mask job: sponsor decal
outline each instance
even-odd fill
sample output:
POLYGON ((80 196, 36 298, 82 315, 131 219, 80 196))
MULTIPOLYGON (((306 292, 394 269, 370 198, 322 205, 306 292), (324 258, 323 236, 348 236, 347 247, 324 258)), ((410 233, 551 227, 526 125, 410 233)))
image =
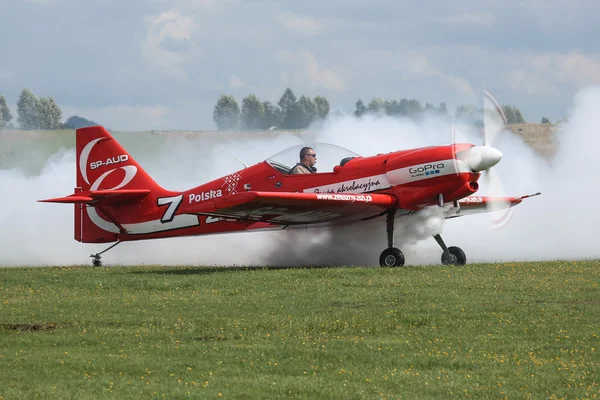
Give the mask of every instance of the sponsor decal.
POLYGON ((474 196, 470 196, 459 200, 459 203, 482 203, 483 201, 482 197, 474 196))
POLYGON ((362 202, 368 203, 368 202, 372 201, 372 197, 369 195, 355 195, 345 194, 347 195, 339 194, 317 194, 317 199, 328 200, 337 200, 341 201, 362 202))
POLYGON ((206 191, 199 194, 189 194, 188 198, 189 202, 189 203, 200 202, 208 200, 217 198, 222 197, 222 191, 220 190, 208 190, 210 191, 206 191))
POLYGON ((124 162, 128 161, 129 159, 127 154, 107 158, 106 160, 102 160, 96 161, 90 163, 90 168, 93 170, 98 168, 102 166, 106 166, 124 162))
POLYGON ((377 175, 379 176, 374 176, 357 179, 313 188, 305 189, 304 192, 313 193, 330 193, 334 194, 351 193, 361 193, 374 191, 388 188, 390 185, 385 175, 377 175))
POLYGON ((399 185, 453 174, 466 173, 471 171, 459 160, 450 159, 448 160, 443 160, 400 168, 391 170, 387 172, 387 176, 391 185, 399 185))
POLYGON ((444 169, 445 167, 444 163, 434 163, 422 165, 415 167, 410 167, 409 170, 411 177, 427 176, 432 175, 440 174, 440 170, 444 169))

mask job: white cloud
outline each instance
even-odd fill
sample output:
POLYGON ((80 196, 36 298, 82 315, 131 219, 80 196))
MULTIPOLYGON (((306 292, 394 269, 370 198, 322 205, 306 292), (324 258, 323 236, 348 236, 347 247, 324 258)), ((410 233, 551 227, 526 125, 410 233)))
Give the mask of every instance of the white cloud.
MULTIPOLYGON (((402 55, 400 60, 396 60, 395 67, 404 80, 411 80, 415 78, 423 79, 424 78, 439 78, 449 87, 460 95, 467 96, 473 96, 475 93, 474 89, 466 78, 446 73, 442 71, 433 64, 426 55, 416 52, 409 52, 402 55)), ((389 57, 395 57, 390 52, 389 57)))
POLYGON ((452 75, 447 75, 443 77, 449 85, 457 92, 461 95, 466 96, 474 96, 475 92, 469 81, 465 78, 452 75))
POLYGON ((236 75, 234 75, 236 74, 232 75, 229 81, 229 87, 234 88, 246 88, 247 86, 247 84, 236 75))
POLYGON ((48 4, 55 4, 63 0, 25 0, 25 2, 33 4, 40 4, 44 5, 48 4))
POLYGON ((514 92, 525 92, 526 94, 535 96, 542 95, 549 95, 557 92, 556 86, 546 79, 542 77, 537 73, 530 73, 522 69, 514 69, 507 74, 505 82, 514 92))
POLYGON ((600 84, 600 58, 598 57, 589 56, 579 53, 568 53, 570 54, 559 55, 554 57, 554 60, 556 72, 555 73, 558 78, 567 81, 572 82, 581 87, 589 85, 600 84))
POLYGON ((274 19, 278 22, 287 30, 294 33, 305 35, 316 35, 322 32, 324 28, 322 24, 316 19, 312 17, 290 13, 283 13, 277 15, 274 19))
POLYGON ((488 13, 462 13, 450 16, 442 17, 438 18, 437 20, 444 24, 452 26, 468 26, 489 27, 495 24, 495 18, 492 13, 486 12, 488 13))
POLYGON ((441 76, 442 74, 430 61, 425 55, 418 53, 413 52, 407 54, 405 59, 401 61, 399 65, 403 72, 407 73, 411 76, 425 77, 426 76, 441 76))
POLYGON ((165 74, 171 77, 179 79, 186 79, 188 78, 184 68, 185 60, 185 54, 177 49, 174 43, 190 43, 192 33, 196 27, 195 23, 191 17, 181 15, 180 11, 174 10, 163 13, 157 16, 146 18, 147 32, 147 36, 142 46, 143 53, 147 61, 152 65, 156 66, 165 74))
MULTIPOLYGON (((303 81, 314 87, 319 87, 330 90, 337 91, 346 91, 346 85, 344 81, 340 76, 341 72, 338 68, 321 66, 312 52, 308 51, 292 52, 288 50, 280 50, 276 52, 276 59, 282 64, 293 65, 298 72, 292 76, 302 75, 303 81)), ((282 72, 282 77, 285 81, 290 74, 282 72)))
POLYGON ((523 91, 530 95, 547 95, 560 93, 557 84, 561 83, 571 85, 580 88, 590 85, 600 84, 600 57, 582 54, 577 52, 565 54, 554 54, 524 55, 520 58, 519 67, 509 71, 505 78, 505 83, 515 91, 523 91))

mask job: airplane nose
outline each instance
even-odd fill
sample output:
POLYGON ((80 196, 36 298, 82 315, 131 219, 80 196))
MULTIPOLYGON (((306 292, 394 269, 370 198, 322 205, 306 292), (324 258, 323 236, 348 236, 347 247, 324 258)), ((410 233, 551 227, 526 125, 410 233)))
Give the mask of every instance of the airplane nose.
POLYGON ((489 146, 474 146, 469 150, 468 161, 469 168, 474 172, 478 172, 489 169, 498 163, 502 159, 503 155, 499 150, 489 146))

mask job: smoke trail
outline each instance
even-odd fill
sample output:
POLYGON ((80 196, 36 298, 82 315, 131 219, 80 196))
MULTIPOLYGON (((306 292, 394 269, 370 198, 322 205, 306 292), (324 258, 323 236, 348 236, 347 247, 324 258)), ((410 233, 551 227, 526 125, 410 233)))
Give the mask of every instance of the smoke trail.
MULTIPOLYGON (((559 147, 555 158, 549 161, 540 156, 518 137, 507 131, 500 133, 494 145, 504 153, 504 159, 495 167, 508 195, 522 195, 541 191, 543 195, 525 201, 514 209, 514 215, 508 226, 501 230, 492 229, 489 213, 442 221, 439 208, 433 207, 396 223, 395 245, 404 251, 407 264, 440 264, 441 249, 430 235, 441 232, 447 244, 460 246, 466 252, 468 262, 487 261, 566 259, 596 258, 600 256, 600 250, 595 244, 595 228, 600 225, 600 215, 590 203, 597 198, 596 172, 600 161, 594 153, 600 141, 596 126, 600 126, 600 88, 589 88, 577 94, 567 122, 557 132, 559 147)), ((249 136, 230 137, 215 135, 172 137, 155 135, 123 134, 114 135, 159 184, 168 189, 183 190, 242 168, 241 164, 216 147, 216 142, 251 166, 289 146, 317 141, 334 143, 364 155, 368 155, 415 147, 450 143, 449 122, 431 117, 420 123, 389 118, 355 120, 351 117, 331 119, 320 130, 304 135, 262 133, 248 141, 249 136)), ((380 252, 387 246, 385 222, 371 221, 342 228, 233 234, 125 243, 118 246, 103 257, 106 264, 299 265, 377 265, 380 252)), ((44 165, 34 172, 24 166, 22 157, 18 163, 0 161, 0 221, 1 265, 89 264, 88 255, 102 250, 106 245, 81 244, 72 239, 72 206, 38 203, 38 199, 62 196, 72 192, 75 181, 74 140, 57 151, 46 141, 30 142, 27 153, 31 155, 27 165, 44 165)), ((484 139, 475 131, 459 126, 457 140, 480 144, 484 139)), ((319 159, 317 166, 321 172, 328 160, 319 159)), ((481 179, 481 194, 486 194, 485 180, 481 179)))

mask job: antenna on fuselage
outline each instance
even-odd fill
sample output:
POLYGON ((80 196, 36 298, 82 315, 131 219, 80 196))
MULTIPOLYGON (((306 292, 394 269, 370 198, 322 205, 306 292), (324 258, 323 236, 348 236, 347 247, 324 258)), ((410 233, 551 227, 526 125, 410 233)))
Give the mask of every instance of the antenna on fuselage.
POLYGON ((240 159, 236 157, 232 154, 219 145, 217 144, 216 146, 225 152, 239 162, 244 165, 245 168, 248 168, 249 166, 241 160, 240 159))

